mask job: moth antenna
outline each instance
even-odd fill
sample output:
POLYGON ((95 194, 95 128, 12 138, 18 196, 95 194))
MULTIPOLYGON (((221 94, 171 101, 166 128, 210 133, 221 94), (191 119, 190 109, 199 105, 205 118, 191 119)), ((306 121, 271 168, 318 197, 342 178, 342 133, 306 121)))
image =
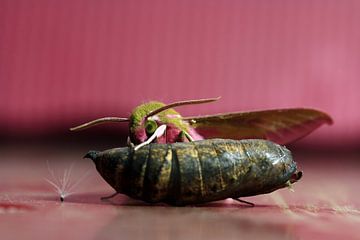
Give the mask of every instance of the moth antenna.
POLYGON ((78 126, 71 128, 70 127, 70 131, 77 131, 86 129, 94 126, 97 125, 109 122, 128 122, 129 120, 128 118, 110 117, 106 117, 102 118, 96 119, 78 126))
POLYGON ((220 99, 222 97, 218 97, 216 98, 201 99, 193 100, 188 100, 175 102, 164 106, 157 109, 149 113, 145 118, 147 118, 156 115, 156 114, 161 112, 170 108, 172 108, 185 105, 189 105, 206 103, 216 101, 220 99))

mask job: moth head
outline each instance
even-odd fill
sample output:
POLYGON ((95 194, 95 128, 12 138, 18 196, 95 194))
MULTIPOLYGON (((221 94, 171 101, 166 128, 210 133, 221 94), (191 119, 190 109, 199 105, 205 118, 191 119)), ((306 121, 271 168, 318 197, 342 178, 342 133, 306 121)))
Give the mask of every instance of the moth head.
POLYGON ((129 128, 129 133, 131 141, 137 144, 144 142, 154 134, 158 127, 164 124, 166 125, 180 123, 180 114, 171 107, 167 108, 166 104, 159 102, 153 101, 141 105, 135 108, 132 113, 130 117, 129 128))

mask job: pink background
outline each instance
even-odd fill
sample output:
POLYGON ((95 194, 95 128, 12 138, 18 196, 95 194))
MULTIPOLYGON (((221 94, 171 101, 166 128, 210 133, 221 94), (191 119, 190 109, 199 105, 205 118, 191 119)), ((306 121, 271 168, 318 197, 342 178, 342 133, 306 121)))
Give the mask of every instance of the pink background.
POLYGON ((14 136, 61 132, 66 132, 70 126, 95 117, 110 115, 126 117, 134 106, 149 100, 160 100, 166 102, 178 100, 223 96, 220 102, 206 105, 186 107, 179 109, 185 115, 286 107, 312 107, 324 110, 334 116, 335 126, 324 127, 304 140, 308 143, 330 145, 359 145, 360 135, 360 113, 358 109, 360 78, 360 1, 330 1, 326 0, 292 1, 279 0, 267 1, 206 1, 202 0, 182 1, 116 1, 76 0, 56 1, 0 0, 0 134, 14 136))

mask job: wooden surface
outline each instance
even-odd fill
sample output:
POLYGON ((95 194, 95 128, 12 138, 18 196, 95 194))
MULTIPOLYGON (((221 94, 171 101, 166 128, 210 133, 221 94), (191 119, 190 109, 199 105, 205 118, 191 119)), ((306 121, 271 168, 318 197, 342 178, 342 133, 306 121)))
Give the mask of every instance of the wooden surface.
POLYGON ((92 162, 81 158, 86 150, 85 148, 68 149, 41 147, 36 149, 13 146, 1 149, 0 176, 0 239, 341 239, 360 239, 360 196, 358 183, 360 166, 359 155, 345 154, 338 155, 295 152, 294 156, 299 166, 304 172, 304 178, 294 186, 295 193, 285 189, 270 194, 244 199, 257 204, 253 208, 238 203, 230 199, 197 206, 179 207, 171 207, 160 204, 154 206, 120 195, 109 201, 100 201, 100 197, 111 194, 112 190, 98 175, 92 162), (73 189, 73 194, 66 197, 62 204, 59 200, 59 196, 45 179, 53 180, 47 164, 56 176, 60 176, 73 165, 68 183, 75 184, 79 179, 84 178, 73 189))

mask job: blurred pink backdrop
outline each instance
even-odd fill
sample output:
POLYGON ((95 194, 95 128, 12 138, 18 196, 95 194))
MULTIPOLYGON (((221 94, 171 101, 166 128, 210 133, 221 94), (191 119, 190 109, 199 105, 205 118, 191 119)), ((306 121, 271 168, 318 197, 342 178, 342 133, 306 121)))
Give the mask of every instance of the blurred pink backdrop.
POLYGON ((220 102, 205 105, 184 107, 178 110, 186 115, 273 108, 300 107, 311 107, 327 111, 334 119, 335 125, 322 128, 303 141, 316 144, 358 144, 360 139, 360 115, 358 104, 360 100, 360 1, 339 1, 318 0, 292 1, 280 0, 266 1, 218 1, 212 0, 172 1, 158 0, 154 1, 68 0, 62 1, 40 0, 0 0, 0 132, 7 135, 33 135, 67 130, 70 126, 95 117, 111 115, 127 117, 134 106, 149 100, 171 101, 222 96, 220 102))

